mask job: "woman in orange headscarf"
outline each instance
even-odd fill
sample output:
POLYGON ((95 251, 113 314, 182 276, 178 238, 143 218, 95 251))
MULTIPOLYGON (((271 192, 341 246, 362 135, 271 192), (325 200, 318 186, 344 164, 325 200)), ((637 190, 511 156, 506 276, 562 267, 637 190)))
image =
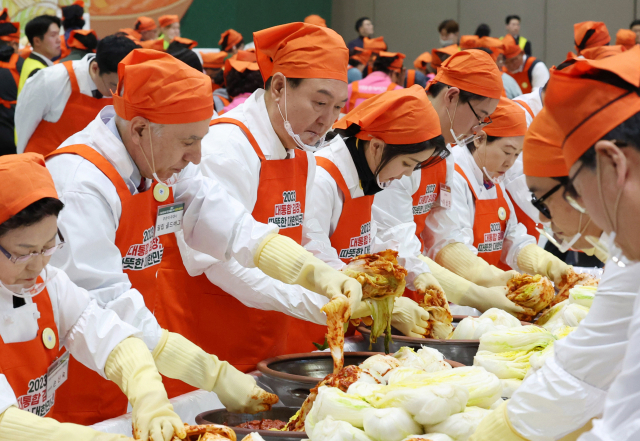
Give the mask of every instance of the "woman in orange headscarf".
MULTIPOLYGON (((310 198, 314 201, 307 211, 308 223, 303 240, 304 247, 336 269, 341 269, 352 257, 387 249, 386 243, 380 250, 375 247, 376 228, 372 223, 372 208, 374 195, 382 191, 393 181, 409 175, 415 170, 429 165, 431 158, 440 159, 442 154, 448 154, 441 133, 438 118, 422 87, 416 85, 411 88, 385 92, 365 101, 333 126, 338 134, 327 147, 316 154, 316 177, 310 198)), ((392 324, 406 335, 420 338, 426 334, 428 315, 415 301, 405 297, 396 299, 392 324)), ((399 261, 408 270, 407 281, 411 289, 442 289, 431 273, 427 265, 414 255, 407 255, 403 252, 404 246, 395 244, 400 252, 399 261)))
POLYGON ((236 53, 240 50, 244 50, 244 39, 240 33, 232 29, 229 29, 221 34, 221 37, 219 42, 220 50, 228 53, 232 55, 236 53))
POLYGON ((219 114, 228 112, 245 102, 253 92, 262 87, 263 83, 259 68, 254 51, 239 51, 225 61, 224 75, 227 93, 232 100, 219 114))

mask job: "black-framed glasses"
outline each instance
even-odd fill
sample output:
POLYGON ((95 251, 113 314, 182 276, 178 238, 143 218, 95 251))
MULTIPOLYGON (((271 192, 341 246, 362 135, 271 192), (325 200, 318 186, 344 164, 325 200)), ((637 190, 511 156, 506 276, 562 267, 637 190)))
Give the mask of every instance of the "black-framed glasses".
POLYGON ((573 208, 582 214, 586 214, 586 209, 578 202, 579 196, 573 184, 573 182, 582 170, 585 164, 583 161, 580 166, 576 172, 572 177, 568 177, 567 183, 565 184, 565 188, 563 192, 563 197, 568 204, 573 208))
POLYGON ((475 132, 480 130, 484 127, 492 123, 492 120, 490 116, 487 117, 488 121, 485 121, 481 119, 475 111, 469 100, 468 102, 467 102, 475 117, 476 117, 478 121, 478 125, 475 126, 471 129, 475 132))
POLYGON ((0 252, 5 255, 5 257, 15 264, 25 264, 33 258, 37 256, 41 255, 45 257, 49 257, 53 255, 58 249, 62 248, 65 243, 64 238, 58 228, 57 234, 60 239, 60 243, 56 244, 55 246, 45 249, 40 252, 34 252, 26 255, 18 256, 14 256, 1 246, 0 247, 0 252))
POLYGON ((549 209, 545 202, 549 197, 565 184, 561 183, 555 186, 541 197, 538 199, 532 192, 531 202, 533 206, 541 212, 544 216, 550 220, 552 217, 549 209))

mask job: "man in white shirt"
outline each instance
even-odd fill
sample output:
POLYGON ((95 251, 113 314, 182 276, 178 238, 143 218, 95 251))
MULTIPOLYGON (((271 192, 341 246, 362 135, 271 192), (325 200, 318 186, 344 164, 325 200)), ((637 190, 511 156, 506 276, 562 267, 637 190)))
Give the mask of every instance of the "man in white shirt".
POLYGON ((549 70, 543 62, 532 56, 527 56, 524 52, 518 45, 509 43, 509 40, 514 41, 510 38, 505 38, 504 55, 505 60, 504 67, 505 71, 515 79, 524 94, 530 93, 534 87, 543 87, 549 79, 549 70))
POLYGON ((120 35, 111 35, 100 40, 95 54, 89 54, 80 60, 58 64, 29 79, 19 97, 16 109, 16 120, 17 152, 35 152, 46 155, 56 149, 63 141, 89 124, 103 107, 112 103, 111 91, 116 89, 118 80, 117 69, 118 63, 130 52, 139 46, 127 37, 120 35))
POLYGON ((33 49, 33 51, 25 61, 21 73, 18 91, 19 95, 27 80, 38 71, 54 64, 51 60, 59 56, 61 52, 61 41, 59 37, 60 31, 61 21, 58 17, 49 15, 43 15, 34 18, 28 22, 25 28, 25 33, 33 49))

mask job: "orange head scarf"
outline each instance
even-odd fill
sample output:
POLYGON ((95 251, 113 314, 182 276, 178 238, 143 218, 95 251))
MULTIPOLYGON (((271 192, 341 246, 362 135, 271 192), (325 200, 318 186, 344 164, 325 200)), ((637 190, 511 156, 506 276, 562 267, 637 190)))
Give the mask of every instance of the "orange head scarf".
POLYGON ((632 48, 636 43, 636 32, 626 29, 620 29, 616 35, 616 45, 621 45, 628 49, 632 48))
POLYGON ((427 91, 432 83, 440 82, 480 96, 498 99, 501 97, 503 89, 502 79, 502 75, 491 56, 485 52, 477 50, 461 51, 451 56, 443 63, 434 79, 427 84, 427 91))
POLYGON ((528 176, 543 177, 559 177, 568 176, 569 172, 564 160, 562 148, 562 137, 559 129, 556 124, 545 107, 541 112, 534 118, 532 123, 526 133, 523 146, 523 162, 524 174, 528 176))
POLYGON ((354 59, 366 66, 371 58, 372 52, 371 50, 365 50, 361 48, 357 47, 355 47, 352 54, 351 53, 350 59, 354 59))
POLYGON ((198 44, 196 41, 189 39, 181 37, 174 37, 171 42, 171 43, 175 42, 186 48, 187 48, 191 50, 197 46, 198 44))
POLYGON ((409 88, 385 92, 368 99, 355 108, 344 117, 334 124, 333 128, 346 129, 353 124, 357 124, 362 130, 354 136, 360 139, 367 141, 374 137, 378 138, 389 144, 411 144, 423 142, 434 138, 441 134, 439 119, 424 90, 421 86, 415 85, 409 88), (402 121, 401 125, 397 121, 402 121))
POLYGON ((196 122, 211 118, 213 114, 212 85, 209 77, 164 52, 147 49, 134 49, 118 64, 118 86, 113 98, 113 104, 117 115, 126 120, 141 116, 154 123, 163 124, 183 124, 196 122))
POLYGON ((253 51, 247 51, 243 50, 239 51, 231 57, 225 61, 224 74, 225 81, 228 74, 231 70, 235 70, 242 73, 247 70, 254 71, 258 71, 259 67, 256 58, 256 53, 253 51))
POLYGON ((583 50, 579 56, 571 52, 568 54, 569 58, 562 63, 564 65, 565 63, 572 64, 577 60, 582 59, 597 60, 609 57, 623 52, 627 49, 623 46, 619 45, 615 45, 611 46, 602 46, 590 48, 583 50))
POLYGON ((594 47, 608 45, 611 39, 607 28, 605 24, 601 22, 586 21, 584 22, 574 24, 574 42, 577 53, 580 54, 582 50, 594 47))
POLYGON ((67 46, 70 48, 74 48, 79 49, 85 51, 95 52, 97 45, 98 41, 96 32, 93 30, 72 30, 67 41, 67 46))
POLYGON ((415 59, 413 64, 416 69, 426 69, 427 64, 431 63, 432 61, 432 56, 430 52, 424 52, 415 59))
POLYGON ((225 59, 227 58, 228 53, 223 51, 215 52, 200 53, 202 58, 202 62, 203 68, 219 69, 223 67, 225 63, 225 59))
POLYGON ((562 70, 556 70, 551 73, 545 97, 545 106, 558 125, 562 138, 563 153, 568 169, 594 144, 610 131, 640 111, 640 96, 636 93, 640 85, 640 47, 636 46, 629 50, 613 56, 598 60, 579 59, 572 65, 562 70))
POLYGON ((525 112, 523 108, 508 98, 501 97, 498 105, 496 109, 491 115, 492 123, 486 126, 482 129, 489 136, 501 137, 524 136, 527 130, 527 126, 525 112))
POLYGON ((134 29, 139 32, 153 30, 157 28, 155 21, 151 18, 143 16, 139 17, 138 18, 134 26, 134 29))
POLYGON ((304 19, 304 23, 311 24, 323 27, 327 27, 327 25, 325 19, 324 19, 318 15, 314 14, 308 16, 304 19))
POLYGON ((335 79, 347 82, 347 76, 349 52, 341 36, 331 29, 298 22, 277 26, 253 33, 257 57, 261 73, 265 82, 275 73, 279 72, 289 78, 312 78, 335 79))
POLYGON ((158 22, 160 27, 166 27, 171 25, 180 21, 178 15, 164 15, 159 17, 158 22))
POLYGON ((478 43, 479 38, 475 35, 465 35, 460 37, 460 48, 463 50, 476 48, 478 43))
POLYGON ((373 52, 387 51, 388 47, 385 41, 384 42, 384 37, 380 36, 372 39, 365 37, 363 39, 363 43, 364 49, 370 50, 373 52))
POLYGON ((6 183, 11 185, 3 185, 0 189, 0 223, 3 223, 33 203, 44 198, 59 198, 52 177, 47 169, 42 155, 34 153, 17 154, 7 155, 0 157, 0 175, 6 183))
POLYGON ((0 21, 0 40, 8 42, 19 42, 20 34, 20 23, 16 22, 0 21))
POLYGON ((479 39, 477 43, 477 48, 485 48, 490 50, 492 57, 496 62, 500 54, 504 53, 504 45, 502 40, 495 38, 486 36, 479 39))
POLYGON ((131 40, 135 41, 138 44, 140 44, 141 34, 133 29, 131 28, 123 28, 118 31, 120 33, 126 34, 124 35, 131 40))
POLYGON ((378 55, 379 58, 388 58, 393 59, 389 67, 390 70, 398 72, 401 72, 403 65, 403 61, 406 57, 406 55, 401 53, 395 53, 382 51, 378 55))
POLYGON ((137 42, 142 48, 155 50, 158 51, 164 52, 164 40, 160 39, 154 39, 145 41, 139 42, 137 42))
POLYGON ((221 50, 229 52, 238 44, 243 41, 242 35, 238 32, 232 29, 228 29, 222 33, 218 44, 221 48, 221 50))
POLYGON ((508 34, 502 39, 503 47, 503 52, 506 59, 512 58, 518 55, 523 52, 522 48, 518 45, 513 36, 508 34))
POLYGON ((432 59, 431 63, 433 68, 438 69, 440 68, 443 62, 443 57, 446 61, 446 57, 443 55, 451 56, 461 51, 460 50, 459 46, 455 44, 441 48, 436 48, 431 51, 432 59))

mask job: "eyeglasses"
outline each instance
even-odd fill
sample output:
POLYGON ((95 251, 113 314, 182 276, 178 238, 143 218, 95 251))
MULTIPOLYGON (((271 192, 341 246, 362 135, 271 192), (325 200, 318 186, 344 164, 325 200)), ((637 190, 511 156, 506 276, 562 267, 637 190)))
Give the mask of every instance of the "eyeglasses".
POLYGON ((583 168, 585 164, 583 161, 580 166, 576 172, 573 177, 569 177, 564 189, 563 193, 563 197, 572 208, 583 214, 586 214, 586 209, 578 202, 579 196, 573 184, 573 182, 579 174, 583 168))
POLYGON ((54 246, 41 251, 42 252, 34 252, 26 255, 18 256, 14 256, 6 250, 0 245, 0 252, 6 256, 12 263, 17 264, 24 264, 28 262, 33 258, 37 256, 41 255, 45 257, 49 257, 53 255, 58 249, 62 248, 65 243, 64 238, 58 228, 57 234, 60 239, 60 243, 54 246))
POLYGON ((470 101, 467 102, 474 115, 478 120, 478 125, 475 126, 471 129, 475 132, 480 130, 484 127, 492 123, 492 120, 490 116, 487 117, 488 121, 485 121, 480 118, 477 114, 472 106, 470 101))
POLYGON ((548 207, 544 201, 547 199, 561 187, 564 185, 561 183, 554 187, 546 193, 539 199, 532 193, 531 202, 533 206, 537 209, 547 218, 551 220, 552 216, 548 207))

